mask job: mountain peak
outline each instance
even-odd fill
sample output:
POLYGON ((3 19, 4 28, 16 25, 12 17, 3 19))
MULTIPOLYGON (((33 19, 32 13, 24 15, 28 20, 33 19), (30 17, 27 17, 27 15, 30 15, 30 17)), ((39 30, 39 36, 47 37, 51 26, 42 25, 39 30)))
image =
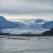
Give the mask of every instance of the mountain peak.
POLYGON ((37 19, 36 22, 37 23, 45 22, 45 20, 39 19, 37 19))
POLYGON ((22 25, 26 25, 25 24, 18 22, 17 23, 10 21, 6 20, 5 17, 1 16, 0 17, 0 29, 4 29, 11 28, 22 28, 24 26, 22 25))
POLYGON ((6 21, 5 17, 4 16, 0 16, 0 21, 6 21))
POLYGON ((49 21, 45 23, 44 23, 42 27, 48 29, 53 28, 53 21, 49 21))

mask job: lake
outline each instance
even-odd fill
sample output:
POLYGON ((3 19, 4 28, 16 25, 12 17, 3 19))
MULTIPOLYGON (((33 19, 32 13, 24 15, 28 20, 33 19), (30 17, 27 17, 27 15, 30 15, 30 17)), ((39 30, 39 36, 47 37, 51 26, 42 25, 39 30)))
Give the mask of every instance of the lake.
POLYGON ((1 36, 0 39, 0 53, 53 53, 53 37, 38 37, 32 36, 33 37, 28 36, 30 37, 24 36, 1 36))

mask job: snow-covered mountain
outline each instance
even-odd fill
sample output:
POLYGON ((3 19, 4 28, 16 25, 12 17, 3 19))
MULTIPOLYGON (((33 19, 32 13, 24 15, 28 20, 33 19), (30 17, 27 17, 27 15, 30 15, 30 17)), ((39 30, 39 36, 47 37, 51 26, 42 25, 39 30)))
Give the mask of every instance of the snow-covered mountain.
POLYGON ((41 26, 46 29, 50 29, 53 28, 53 21, 49 21, 45 23, 41 26))
POLYGON ((45 20, 40 19, 34 20, 36 19, 29 20, 25 20, 14 22, 6 20, 5 17, 1 16, 0 17, 0 29, 13 28, 18 28, 22 29, 20 28, 24 29, 28 29, 26 28, 31 29, 40 29, 42 25, 45 21, 45 20))
POLYGON ((15 33, 13 32, 18 33, 30 33, 28 32, 33 33, 37 33, 38 30, 38 32, 41 31, 39 32, 44 31, 42 27, 43 23, 45 23, 45 20, 40 19, 34 20, 36 19, 28 20, 24 20, 15 22, 13 21, 9 21, 4 18, 6 17, 0 16, 0 29, 3 29, 4 32, 11 32, 15 33))
POLYGON ((42 30, 42 25, 47 21, 40 19, 31 19, 33 20, 29 20, 25 21, 26 25, 28 25, 29 30, 30 29, 37 30, 42 30))
POLYGON ((17 23, 6 20, 5 17, 1 16, 0 17, 0 29, 12 28, 21 28, 26 24, 18 22, 17 23))

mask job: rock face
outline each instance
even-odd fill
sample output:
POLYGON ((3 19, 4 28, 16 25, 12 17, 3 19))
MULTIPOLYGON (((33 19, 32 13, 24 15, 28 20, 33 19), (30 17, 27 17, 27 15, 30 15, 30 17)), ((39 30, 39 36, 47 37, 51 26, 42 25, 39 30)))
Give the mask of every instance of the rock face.
POLYGON ((50 30, 43 33, 42 35, 47 35, 48 36, 52 35, 53 37, 53 28, 50 29, 50 30))
POLYGON ((19 26, 19 28, 23 26, 24 24, 19 22, 15 23, 15 22, 8 21, 4 18, 6 17, 0 16, 0 29, 12 28, 18 28, 19 26))
POLYGON ((49 21, 45 23, 44 23, 42 27, 46 29, 50 29, 53 28, 53 21, 49 21))

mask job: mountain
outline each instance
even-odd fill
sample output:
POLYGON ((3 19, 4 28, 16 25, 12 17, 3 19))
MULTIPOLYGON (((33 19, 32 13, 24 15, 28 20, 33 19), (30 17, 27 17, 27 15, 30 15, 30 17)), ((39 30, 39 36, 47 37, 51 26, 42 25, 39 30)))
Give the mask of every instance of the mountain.
MULTIPOLYGON (((32 30, 30 29, 35 30, 40 30, 42 28, 42 24, 47 21, 40 19, 31 19, 27 20, 21 19, 23 20, 17 20, 20 22, 25 24, 25 27, 23 26, 25 29, 29 29, 32 30)), ((16 20, 15 22, 17 23, 16 20)))
POLYGON ((17 27, 21 28, 26 24, 18 22, 17 23, 9 21, 8 21, 4 18, 6 17, 0 16, 0 29, 12 28, 19 28, 17 27))
POLYGON ((31 24, 36 23, 41 23, 46 22, 46 20, 40 19, 31 19, 29 20, 23 20, 24 23, 30 24, 33 23, 31 24))
POLYGON ((46 29, 50 29, 53 28, 53 21, 49 21, 45 23, 41 26, 46 29))
POLYGON ((50 29, 50 30, 43 33, 42 35, 51 36, 52 35, 53 37, 53 28, 50 29))
POLYGON ((39 33, 39 31, 42 31, 42 24, 43 24, 43 22, 46 22, 44 20, 37 19, 37 20, 34 19, 34 20, 26 20, 26 21, 21 20, 21 21, 17 21, 16 23, 15 21, 8 21, 7 19, 5 19, 5 17, 2 16, 0 16, 0 31, 2 30, 3 32, 10 32, 11 33, 12 32, 12 33, 18 33, 19 34, 19 33, 27 33, 30 32, 30 33, 35 33, 36 32, 36 33, 39 33), (23 21, 23 22, 22 21, 23 21), (3 30, 2 29, 3 29, 3 30), (38 31, 38 32, 37 32, 38 31))
POLYGON ((34 21, 30 23, 29 28, 30 28, 34 30, 42 30, 42 24, 47 21, 40 19, 35 19, 37 20, 32 20, 34 21))
POLYGON ((38 19, 34 22, 38 23, 42 23, 46 21, 45 20, 39 19, 38 19))
POLYGON ((34 20, 36 19, 32 20, 28 20, 21 22, 23 21, 16 21, 18 22, 10 21, 6 20, 5 17, 1 16, 0 17, 0 29, 6 29, 11 28, 15 29, 13 28, 21 29, 25 30, 23 29, 32 30, 38 31, 36 30, 42 30, 42 23, 46 21, 41 19, 34 20))

